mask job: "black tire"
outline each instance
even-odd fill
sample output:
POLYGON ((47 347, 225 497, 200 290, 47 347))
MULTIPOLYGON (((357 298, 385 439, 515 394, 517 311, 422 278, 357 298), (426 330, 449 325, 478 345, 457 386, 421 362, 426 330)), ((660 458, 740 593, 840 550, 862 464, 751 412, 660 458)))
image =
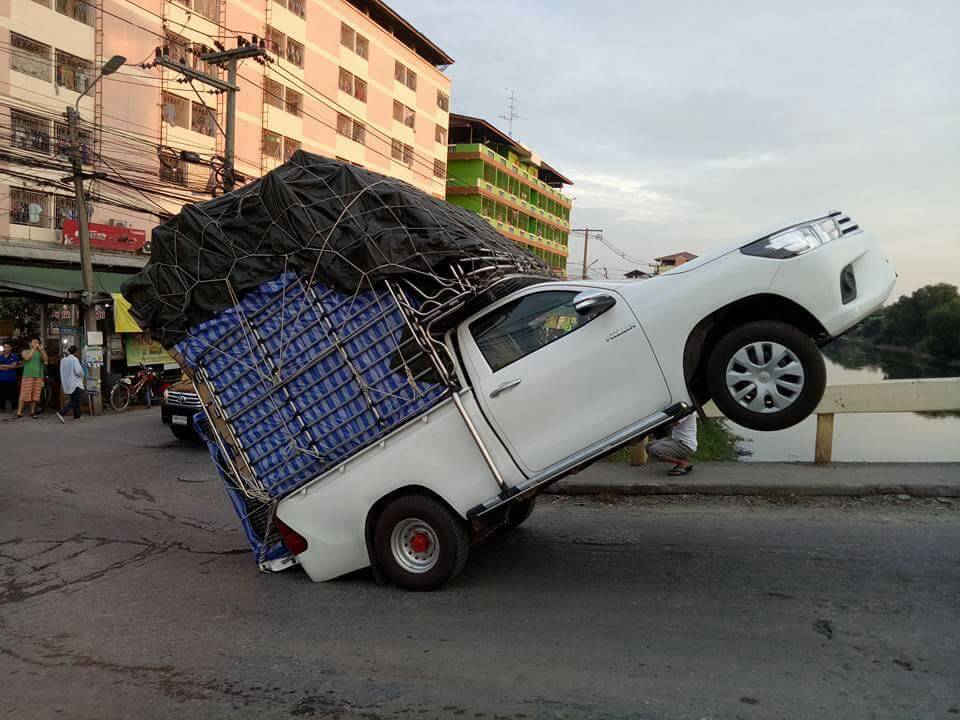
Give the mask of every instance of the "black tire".
MULTIPOLYGON (((398 498, 390 502, 377 519, 374 536, 374 546, 376 559, 385 576, 393 583, 408 590, 429 591, 439 588, 459 574, 465 564, 469 550, 470 541, 466 523, 443 503, 431 496, 415 494, 398 498), (433 538, 428 540, 429 546, 423 553, 430 553, 428 561, 407 556, 407 560, 399 559, 394 552, 394 534, 400 542, 404 536, 403 529, 412 521, 415 528, 428 529, 433 533, 433 538), (416 571, 410 569, 409 563, 432 562, 432 566, 422 568, 416 571)), ((401 542, 404 548, 410 546, 401 542)))
MULTIPOLYGON (((733 422, 754 430, 771 431, 786 429, 798 423, 810 415, 822 398, 826 382, 826 369, 823 357, 816 345, 806 334, 791 325, 774 321, 756 321, 734 328, 721 338, 711 352, 707 366, 707 381, 712 398, 720 410, 733 422), (791 396, 792 401, 781 410, 756 411, 744 406, 734 398, 727 381, 727 368, 736 353, 754 343, 759 343, 763 348, 772 349, 770 343, 777 343, 784 346, 802 366, 803 380, 801 389, 791 396)), ((746 380, 734 387, 734 391, 748 391, 745 401, 757 398, 757 384, 753 384, 754 392, 748 392, 752 381, 746 380)), ((761 402, 772 408, 774 402, 769 398, 760 398, 761 402)), ((786 375, 785 379, 795 385, 797 376, 786 375)), ((781 392, 790 393, 789 389, 774 383, 781 392)))
POLYGON ((511 503, 508 509, 506 521, 502 528, 505 531, 513 530, 521 525, 531 516, 536 504, 536 495, 529 498, 511 503))
POLYGON ((171 431, 176 438, 182 441, 193 443, 198 443, 200 439, 199 437, 193 429, 187 426, 175 426, 171 425, 170 427, 171 431))
POLYGON ((119 411, 124 411, 130 405, 130 387, 125 383, 119 382, 111 389, 110 396, 110 403, 114 410, 119 411))

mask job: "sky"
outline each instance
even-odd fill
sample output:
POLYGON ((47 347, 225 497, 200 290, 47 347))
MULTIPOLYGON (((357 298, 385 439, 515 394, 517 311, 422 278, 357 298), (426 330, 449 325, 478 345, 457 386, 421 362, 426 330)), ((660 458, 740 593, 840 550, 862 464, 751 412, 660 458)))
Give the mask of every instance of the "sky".
MULTIPOLYGON (((605 0, 388 0, 390 5, 452 56, 452 111, 485 118, 506 129, 507 88, 516 91, 521 119, 514 120, 513 134, 575 183, 564 192, 573 198, 572 226, 599 228, 607 241, 638 261, 684 250, 700 254, 737 240, 747 241, 780 227, 839 208, 880 241, 900 274, 894 297, 933 282, 960 282, 960 0, 730 0, 609 2, 605 0)), ((589 256, 613 278, 639 265, 592 241, 589 256)), ((570 274, 579 273, 584 243, 577 237, 570 239, 570 274)))

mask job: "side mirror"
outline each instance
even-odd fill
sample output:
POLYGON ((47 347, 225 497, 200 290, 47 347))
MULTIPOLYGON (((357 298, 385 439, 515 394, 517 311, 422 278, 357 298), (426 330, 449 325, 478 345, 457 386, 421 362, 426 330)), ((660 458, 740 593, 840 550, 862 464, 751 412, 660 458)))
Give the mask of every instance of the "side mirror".
POLYGON ((614 306, 616 302, 615 298, 607 294, 590 292, 592 293, 583 293, 574 299, 574 308, 578 315, 590 315, 597 316, 605 312, 614 306))

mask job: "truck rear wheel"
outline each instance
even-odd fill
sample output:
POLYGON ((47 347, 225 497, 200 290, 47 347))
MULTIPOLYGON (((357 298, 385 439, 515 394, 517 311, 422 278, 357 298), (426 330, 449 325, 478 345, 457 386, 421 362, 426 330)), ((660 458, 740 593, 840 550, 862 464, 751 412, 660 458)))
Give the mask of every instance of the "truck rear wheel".
POLYGON ((392 582, 408 590, 425 591, 437 589, 460 573, 465 563, 469 549, 469 535, 464 521, 439 500, 426 495, 415 494, 397 498, 388 504, 377 520, 374 537, 375 554, 381 569, 392 582))

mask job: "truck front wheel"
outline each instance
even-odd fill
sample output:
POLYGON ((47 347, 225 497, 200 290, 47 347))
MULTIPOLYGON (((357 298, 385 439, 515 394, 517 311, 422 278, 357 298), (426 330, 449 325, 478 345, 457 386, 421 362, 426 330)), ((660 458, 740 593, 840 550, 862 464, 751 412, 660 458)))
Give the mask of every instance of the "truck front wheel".
POLYGON ((386 576, 394 583, 408 590, 425 591, 437 589, 458 575, 465 563, 469 549, 469 535, 464 521, 439 500, 427 495, 414 494, 398 498, 389 503, 378 518, 375 529, 374 544, 377 561, 386 576))

